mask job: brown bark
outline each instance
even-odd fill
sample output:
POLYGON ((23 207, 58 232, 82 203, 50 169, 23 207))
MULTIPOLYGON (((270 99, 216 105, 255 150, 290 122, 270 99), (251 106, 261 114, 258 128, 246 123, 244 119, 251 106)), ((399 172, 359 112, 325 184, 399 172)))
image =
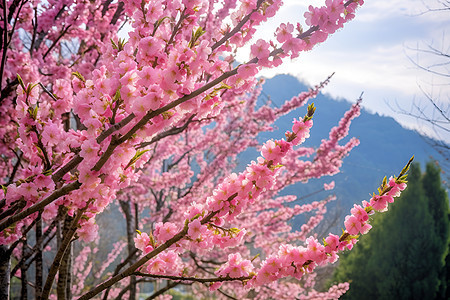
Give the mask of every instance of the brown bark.
POLYGON ((11 254, 7 246, 5 245, 0 245, 0 299, 9 299, 10 281, 10 272, 11 268, 10 255, 11 254))
POLYGON ((36 223, 36 230, 35 234, 36 238, 36 248, 35 269, 36 267, 35 274, 35 294, 38 295, 40 294, 42 290, 43 280, 43 259, 42 244, 43 240, 42 229, 42 223, 41 214, 39 214, 38 219, 36 223))
MULTIPOLYGON (((21 277, 20 275, 21 281, 21 295, 20 299, 23 300, 27 300, 28 298, 28 283, 27 274, 28 266, 27 268, 24 264, 21 268, 21 277)), ((25 256, 26 254, 26 250, 28 245, 27 243, 26 236, 25 236, 23 241, 22 252, 22 256, 25 256)))
MULTIPOLYGON (((136 253, 136 248, 134 244, 134 238, 136 230, 136 222, 132 212, 131 205, 129 201, 124 201, 120 200, 120 205, 125 216, 126 223, 128 250, 129 255, 132 255, 132 253, 136 253)), ((130 289, 129 300, 135 300, 137 291, 136 286, 137 285, 136 280, 136 276, 131 276, 130 278, 129 291, 130 289)), ((134 263, 136 259, 134 255, 130 260, 130 264, 134 263)))
MULTIPOLYGON (((68 287, 68 284, 70 280, 69 267, 70 265, 72 244, 70 243, 67 250, 64 253, 59 270, 58 276, 57 287, 57 296, 58 300, 62 300, 69 299, 67 292, 68 288, 70 291, 70 283, 68 287)), ((70 228, 73 218, 67 215, 64 224, 62 237, 69 233, 70 228)))

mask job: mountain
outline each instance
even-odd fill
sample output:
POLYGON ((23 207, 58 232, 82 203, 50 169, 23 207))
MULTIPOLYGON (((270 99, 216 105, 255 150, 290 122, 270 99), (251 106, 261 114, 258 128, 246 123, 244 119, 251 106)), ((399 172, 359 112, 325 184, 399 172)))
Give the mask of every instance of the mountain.
MULTIPOLYGON (((338 199, 328 205, 330 215, 336 216, 336 208, 339 216, 337 227, 342 227, 344 216, 348 214, 354 203, 360 204, 362 200, 369 200, 371 193, 376 192, 384 176, 389 176, 398 174, 411 157, 415 155, 415 161, 424 165, 430 158, 439 159, 439 155, 424 138, 414 131, 405 129, 392 118, 370 113, 362 108, 361 115, 352 122, 349 135, 339 144, 343 144, 352 137, 357 137, 360 141, 360 145, 354 148, 344 162, 340 173, 334 176, 311 180, 306 184, 300 183, 285 189, 282 194, 306 195, 319 189, 325 184, 333 180, 337 183, 334 191, 338 199)), ((311 136, 303 145, 318 147, 321 140, 327 138, 331 128, 337 125, 340 119, 353 103, 334 99, 320 93, 316 98, 311 100, 317 108, 314 117, 314 125, 311 131, 311 136)), ((263 95, 265 99, 268 95, 274 104, 279 106, 286 100, 309 88, 294 77, 289 75, 278 75, 270 79, 267 79, 263 87, 263 95)), ((284 137, 284 132, 291 128, 293 118, 297 118, 305 114, 307 108, 303 107, 277 120, 275 124, 276 130, 260 134, 257 139, 261 144, 268 139, 284 137)), ((240 160, 243 166, 259 155, 255 150, 249 150, 241 155, 240 160)), ((326 191, 304 201, 320 200, 327 196, 326 191)), ((303 219, 295 219, 294 224, 301 226, 303 219)))

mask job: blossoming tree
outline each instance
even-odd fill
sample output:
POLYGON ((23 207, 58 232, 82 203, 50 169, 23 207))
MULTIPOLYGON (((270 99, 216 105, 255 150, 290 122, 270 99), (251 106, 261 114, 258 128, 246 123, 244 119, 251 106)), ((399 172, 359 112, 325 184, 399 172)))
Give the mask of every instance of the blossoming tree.
MULTIPOLYGON (((300 106, 317 94, 326 81, 312 90, 286 101, 281 108, 255 105, 261 88, 255 78, 259 70, 277 66, 322 42, 353 17, 362 0, 327 0, 322 8, 310 6, 305 16, 308 29, 289 23, 280 24, 271 40, 261 39, 251 44, 251 58, 235 67, 235 52, 251 40, 257 26, 275 15, 282 4, 279 0, 220 1, 215 0, 143 1, 51 1, 3 0, 1 8, 1 96, 2 176, 4 183, 0 192, 0 240, 2 256, 0 275, 6 298, 11 274, 21 277, 23 296, 27 290, 27 271, 31 263, 35 263, 34 290, 37 298, 46 299, 53 294, 62 299, 78 296, 82 299, 128 295, 135 298, 138 283, 150 278, 167 280, 167 286, 155 292, 154 298, 178 284, 203 283, 192 288, 199 293, 218 290, 220 296, 243 298, 251 288, 263 299, 277 295, 291 297, 318 297, 317 292, 305 290, 313 279, 312 273, 317 266, 336 261, 338 251, 352 248, 358 236, 370 230, 369 214, 384 210, 405 187, 407 165, 398 176, 383 180, 377 196, 354 207, 345 221, 345 230, 341 236, 330 234, 322 243, 308 234, 324 213, 324 202, 305 205, 284 205, 297 199, 292 196, 278 196, 286 185, 338 172, 343 158, 359 142, 354 138, 344 145, 337 144, 347 133, 351 120, 359 114, 359 102, 353 106, 317 149, 296 147, 306 139, 313 124, 314 104, 309 104, 302 117, 296 119, 284 139, 270 140, 260 147, 261 155, 239 174, 231 173, 238 153, 255 144, 256 135, 269 127, 280 116, 300 106), (82 258, 71 264, 71 246, 76 239, 87 242, 95 240, 98 229, 94 217, 116 199, 127 217, 128 239, 128 256, 110 277, 87 291, 82 281, 72 287, 71 267, 87 275, 91 268, 82 258), (319 211, 300 231, 287 225, 287 221, 296 215, 314 209, 319 211), (117 38, 117 31, 128 21, 132 26, 127 42, 117 38), (46 246, 54 249, 48 271, 44 273, 43 251, 46 246), (296 286, 286 278, 305 279, 303 287, 296 286), (9 266, 11 256, 18 262, 11 270, 9 266), (299 159, 307 155, 315 155, 313 160, 299 159), (262 258, 253 259, 255 248, 262 258), (147 216, 138 213, 146 209, 151 213, 147 216)), ((340 285, 330 289, 326 297, 338 297, 348 286, 340 285)), ((118 243, 113 252, 118 253, 125 245, 118 243)))

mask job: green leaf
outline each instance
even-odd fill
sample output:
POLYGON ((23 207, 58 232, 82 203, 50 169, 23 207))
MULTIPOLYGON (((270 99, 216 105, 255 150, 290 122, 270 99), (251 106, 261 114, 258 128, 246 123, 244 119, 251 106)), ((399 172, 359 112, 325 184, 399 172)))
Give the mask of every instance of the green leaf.
POLYGON ((202 27, 200 27, 195 31, 196 32, 192 31, 191 39, 188 45, 190 47, 188 48, 192 48, 195 45, 198 40, 206 31, 204 31, 202 27))
POLYGON ((44 176, 48 176, 52 175, 53 171, 54 170, 50 169, 44 172, 43 173, 44 176))
POLYGON ((310 103, 312 104, 308 105, 307 112, 308 113, 304 116, 303 121, 304 122, 305 122, 312 119, 313 116, 315 112, 316 108, 314 105, 314 103, 310 103))
POLYGON ((154 28, 153 32, 156 32, 157 28, 162 24, 162 22, 166 19, 170 17, 166 16, 158 20, 154 23, 154 28))
POLYGON ((119 100, 121 99, 121 95, 119 87, 116 91, 115 96, 114 94, 113 100, 114 102, 119 100))
POLYGON ((19 83, 24 91, 26 91, 26 88, 22 79, 20 75, 18 74, 17 73, 17 78, 19 82, 19 83))
POLYGON ((383 179, 382 183, 382 187, 383 189, 386 185, 387 183, 387 179, 386 175, 383 179))
POLYGON ((120 38, 119 37, 118 44, 118 50, 121 51, 123 50, 125 45, 128 42, 123 38, 124 39, 120 38))
POLYGON ((35 120, 37 117, 38 107, 37 105, 33 108, 29 107, 28 110, 27 110, 31 117, 35 120))
POLYGON ((79 79, 83 82, 86 82, 85 78, 77 71, 73 72, 72 71, 72 75, 73 75, 79 79))
POLYGON ((258 254, 254 256, 251 260, 251 262, 252 262, 261 255, 260 254, 259 252, 258 254))
POLYGON ((113 49, 119 50, 117 49, 119 49, 117 45, 112 38, 110 39, 113 49))
POLYGON ((398 177, 401 177, 402 176, 409 170, 410 166, 414 159, 414 154, 410 159, 407 164, 402 170, 398 177))
POLYGON ((237 228, 231 228, 228 230, 232 233, 236 234, 240 232, 241 230, 237 228))
POLYGON ((147 149, 145 150, 138 150, 135 155, 130 161, 127 165, 124 170, 125 170, 136 162, 142 155, 150 150, 151 149, 147 149))
POLYGON ((37 83, 35 84, 28 84, 26 91, 27 95, 30 95, 33 88, 39 84, 37 83))

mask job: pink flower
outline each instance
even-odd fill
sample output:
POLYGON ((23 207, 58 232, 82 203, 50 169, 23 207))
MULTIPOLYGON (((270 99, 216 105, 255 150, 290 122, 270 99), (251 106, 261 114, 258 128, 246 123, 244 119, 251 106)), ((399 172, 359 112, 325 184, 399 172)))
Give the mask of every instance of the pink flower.
POLYGON ((305 139, 309 137, 310 128, 312 127, 314 121, 310 120, 306 121, 294 119, 293 123, 294 123, 292 128, 293 132, 294 138, 292 141, 292 145, 297 145, 302 143, 306 140, 305 139))
POLYGON ((388 204, 388 200, 391 198, 388 196, 380 196, 376 195, 370 200, 370 204, 374 210, 382 212, 387 211, 388 204))
POLYGON ((238 67, 238 76, 243 79, 249 78, 255 76, 258 72, 257 64, 245 64, 238 67))
POLYGON ((261 155, 269 161, 271 160, 275 162, 274 163, 278 162, 281 158, 281 148, 272 140, 270 140, 266 142, 262 148, 261 155))
POLYGON ((58 144, 60 139, 60 131, 59 127, 56 124, 52 123, 51 124, 44 126, 44 129, 41 136, 42 136, 42 143, 45 145, 49 145, 47 146, 52 147, 58 144))
POLYGON ((85 242, 90 242, 94 240, 97 237, 98 233, 98 226, 99 225, 95 224, 95 219, 92 218, 80 224, 80 228, 77 231, 79 238, 85 242))
POLYGON ((255 44, 251 45, 251 55, 252 57, 256 57, 259 59, 264 59, 269 57, 270 53, 269 47, 269 43, 261 39, 259 39, 255 44))
POLYGON ((142 251, 144 251, 146 246, 149 245, 150 241, 150 239, 147 233, 140 233, 135 239, 134 237, 135 247, 142 251))
POLYGON ((324 183, 324 189, 326 190, 330 190, 334 189, 335 185, 335 183, 336 182, 332 181, 328 184, 324 183))
POLYGON ((84 141, 81 146, 80 156, 88 160, 94 159, 98 157, 98 152, 100 148, 99 144, 97 143, 95 139, 88 139, 84 141))
POLYGON ((281 23, 276 32, 276 37, 278 42, 283 43, 289 39, 292 38, 292 33, 294 29, 294 28, 293 24, 289 23, 286 24, 282 23, 281 23))
POLYGON ((361 222, 354 216, 347 216, 344 223, 346 228, 346 230, 349 234, 353 235, 357 235, 360 231, 361 227, 361 222))
POLYGON ((202 225, 199 219, 195 219, 195 220, 188 224, 188 234, 190 238, 194 240, 198 238, 207 231, 206 226, 202 225))
POLYGON ((353 208, 351 210, 351 214, 357 218, 360 222, 364 222, 368 221, 369 217, 367 213, 364 208, 359 205, 357 205, 355 204, 353 208))
POLYGON ((325 250, 327 253, 331 253, 336 252, 339 244, 339 236, 333 234, 329 234, 329 235, 325 240, 326 243, 325 250))
POLYGON ((178 228, 176 224, 169 222, 163 223, 159 222, 155 224, 155 227, 154 234, 158 241, 165 242, 171 238, 178 232, 178 228))
POLYGON ((306 43, 302 40, 298 38, 294 37, 291 37, 286 40, 282 46, 282 48, 287 54, 291 54, 291 58, 293 58, 298 57, 298 53, 302 51, 306 48, 306 43))

